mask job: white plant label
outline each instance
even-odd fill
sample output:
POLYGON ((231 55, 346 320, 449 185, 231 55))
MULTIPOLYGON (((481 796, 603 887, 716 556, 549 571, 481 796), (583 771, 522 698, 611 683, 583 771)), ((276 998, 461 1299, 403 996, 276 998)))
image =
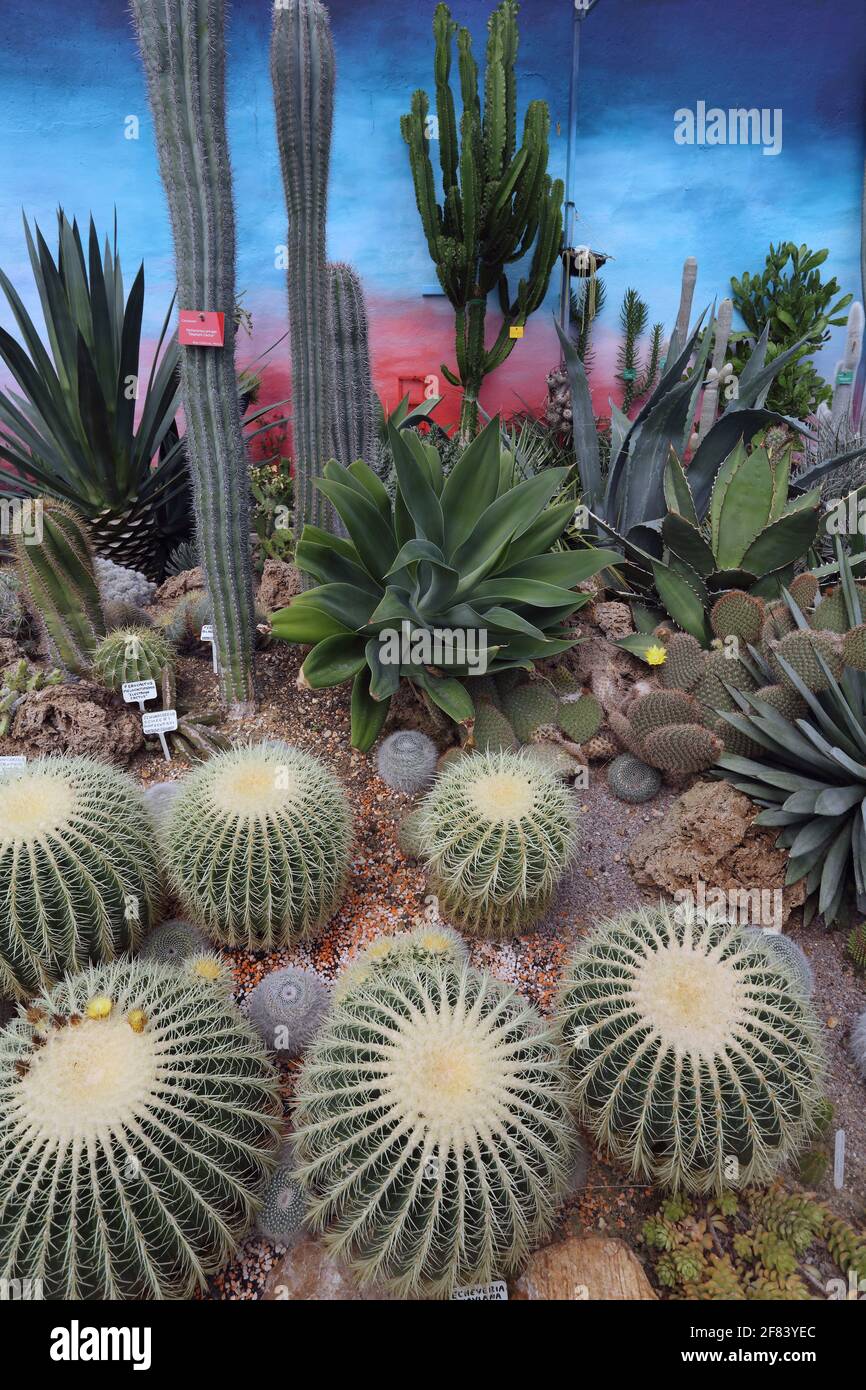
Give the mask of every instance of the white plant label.
POLYGON ((177 710, 160 710, 162 711, 145 712, 142 716, 142 726, 145 736, 155 734, 159 737, 165 760, 171 762, 171 754, 165 736, 166 732, 174 732, 178 727, 177 710))
POLYGON ((128 703, 137 703, 143 713, 145 700, 156 698, 157 693, 155 680, 151 679, 137 682, 123 682, 122 687, 123 700, 128 703))
POLYGON ((26 767, 27 760, 26 756, 20 755, 9 755, 0 757, 0 776, 22 772, 26 767))
POLYGON ((455 1289, 451 1296, 452 1301, 509 1301, 506 1282, 498 1279, 489 1284, 455 1289))
POLYGON ((214 674, 218 674, 218 665, 216 644, 213 625, 211 624, 206 624, 201 628, 200 641, 211 643, 212 649, 212 661, 214 674))

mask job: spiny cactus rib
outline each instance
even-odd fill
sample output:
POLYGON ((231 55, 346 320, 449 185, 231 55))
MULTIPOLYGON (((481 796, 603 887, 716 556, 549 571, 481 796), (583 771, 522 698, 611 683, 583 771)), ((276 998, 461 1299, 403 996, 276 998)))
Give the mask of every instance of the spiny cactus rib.
POLYGON ((331 454, 328 395, 325 386, 331 373, 330 309, 329 280, 326 259, 326 212, 335 80, 333 42, 326 8, 315 0, 282 0, 274 9, 270 64, 276 116, 277 140, 288 215, 287 274, 291 344, 296 530, 299 535, 303 524, 328 525, 334 518, 325 498, 314 486, 331 454))
POLYGON ((167 196, 174 240, 180 308, 224 313, 224 347, 183 346, 181 350, 181 383, 200 552, 212 607, 222 696, 232 713, 246 713, 256 704, 252 658, 254 621, 250 532, 248 471, 235 369, 235 232, 230 163, 225 124, 224 0, 131 0, 147 81, 162 179, 167 196))
POLYGON ((165 637, 153 628, 122 627, 108 634, 97 646, 93 655, 93 676, 110 690, 120 691, 124 683, 151 680, 158 683, 166 666, 173 662, 173 651, 165 637))
POLYGON ((740 928, 662 906, 639 910, 599 926, 578 946, 567 966, 558 1007, 579 1111, 603 1145, 635 1175, 678 1189, 705 1192, 769 1181, 801 1148, 811 1135, 824 1086, 819 1022, 779 960, 769 967, 766 949, 740 928))
POLYGON ((421 841, 433 893, 438 897, 441 913, 472 932, 485 936, 507 936, 529 924, 544 911, 575 853, 577 844, 576 813, 572 796, 553 775, 524 755, 502 752, 473 755, 445 769, 422 804, 421 841))
POLYGON ((446 1298, 456 1286, 486 1283, 516 1270, 531 1248, 549 1231, 572 1170, 576 1140, 566 1098, 561 1056, 554 1032, 515 993, 469 967, 445 961, 382 970, 335 1004, 307 1055, 299 1078, 295 1128, 299 1178, 311 1192, 308 1221, 325 1232, 328 1248, 347 1261, 362 1283, 381 1282, 402 1296, 419 1293, 446 1298))
POLYGON ((346 880, 351 840, 351 816, 342 787, 332 772, 316 758, 291 746, 276 742, 221 752, 188 776, 170 814, 167 834, 170 875, 187 912, 218 944, 272 950, 317 930, 336 910, 346 880))
POLYGON ((70 507, 52 498, 40 499, 43 535, 40 543, 28 544, 22 536, 15 537, 15 554, 18 573, 27 590, 32 607, 42 624, 54 659, 73 675, 86 676, 95 645, 106 630, 94 565, 94 557, 86 522, 70 507))
POLYGON ((338 1002, 378 976, 380 972, 403 968, 448 963, 459 966, 469 959, 468 946, 460 933, 438 921, 432 921, 409 932, 403 932, 390 936, 380 936, 362 948, 340 974, 335 986, 333 998, 338 1002))
POLYGON ((52 984, 66 972, 90 963, 106 961, 135 948, 157 912, 161 893, 152 825, 137 787, 128 776, 87 758, 55 758, 33 762, 14 780, 4 781, 0 798, 0 995, 26 997, 52 984))
POLYGON ((432 739, 419 730, 397 730, 384 739, 377 752, 376 764, 379 777, 390 787, 405 794, 414 795, 426 790, 434 780, 438 758, 438 750, 432 739))
POLYGON ((377 457, 367 315, 360 278, 351 266, 341 263, 328 265, 332 325, 333 375, 329 384, 331 453, 345 468, 361 458, 373 468, 377 457))
POLYGON ((187 1298, 233 1253, 249 1225, 277 1152, 280 1105, 277 1077, 254 1033, 221 993, 168 967, 140 961, 122 961, 73 975, 36 1000, 0 1034, 0 1278, 40 1277, 45 1299, 187 1298))

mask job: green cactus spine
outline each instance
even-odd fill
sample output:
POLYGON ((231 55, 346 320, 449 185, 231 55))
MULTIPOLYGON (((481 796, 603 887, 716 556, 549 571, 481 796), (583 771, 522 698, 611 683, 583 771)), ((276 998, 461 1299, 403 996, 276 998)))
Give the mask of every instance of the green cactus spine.
POLYGON ((0 1034, 0 1276, 4 1280, 39 1275, 45 1299, 186 1299, 233 1253, 248 1228, 277 1155, 280 1106, 278 1080, 257 1037, 223 993, 174 969, 149 962, 123 961, 75 974, 35 1001, 0 1034))
POLYGON ((224 0, 132 0, 155 128, 161 175, 167 196, 174 241, 180 308, 224 314, 224 347, 184 346, 181 350, 181 383, 200 552, 212 608, 223 698, 232 713, 248 712, 256 703, 252 659, 254 616, 250 547, 249 482, 234 361, 235 321, 235 233, 230 164, 225 124, 224 0))
POLYGON ((104 617, 95 573, 93 552, 86 523, 70 506, 47 497, 36 504, 41 508, 42 541, 29 545, 21 535, 15 539, 15 554, 18 573, 29 594, 30 601, 41 622, 54 658, 71 674, 82 676, 87 673, 94 648, 105 631, 104 617))
POLYGON ((173 651, 165 637, 155 629, 136 627, 123 627, 110 632, 98 645, 93 654, 93 676, 110 690, 120 691, 124 683, 151 680, 159 684, 164 669, 173 662, 173 651))
POLYGON ((345 468, 361 458, 373 468, 377 457, 367 315, 360 279, 352 267, 342 263, 329 264, 331 316, 333 335, 333 377, 327 389, 331 403, 331 453, 345 468))
POLYGON ((137 946, 143 931, 151 925, 160 902, 159 877, 152 823, 137 787, 127 776, 89 759, 56 757, 31 763, 22 774, 4 783, 0 804, 0 994, 26 997, 54 983, 66 972, 93 962, 107 961, 137 946))
POLYGON ((189 915, 220 945, 275 950, 302 935, 312 935, 336 910, 347 877, 351 834, 351 818, 346 798, 335 775, 313 755, 276 742, 225 751, 193 770, 171 809, 167 830, 169 868, 174 886, 189 915))
POLYGON ((780 958, 770 969, 766 949, 743 929, 662 906, 642 909, 599 926, 578 946, 566 968, 559 1009, 578 1106, 597 1139, 636 1176, 693 1192, 717 1191, 770 1180, 810 1137, 824 1088, 819 1023, 780 958))
POLYGON ((277 138, 288 215, 287 274, 291 341, 296 533, 300 534, 303 524, 333 527, 333 516, 324 497, 313 485, 331 455, 328 389, 332 355, 329 279, 326 258, 326 213, 335 81, 333 42, 326 8, 316 0, 282 0, 274 9, 271 51, 271 73, 275 105, 277 138))
POLYGON ((546 102, 534 100, 527 109, 520 149, 516 141, 516 63, 518 43, 517 0, 504 0, 489 18, 483 108, 469 30, 457 27, 446 4, 437 5, 433 23, 435 42, 434 69, 444 201, 438 205, 427 131, 429 100, 423 90, 414 92, 410 113, 401 118, 401 130, 407 145, 420 219, 440 284, 456 312, 456 374, 443 364, 445 379, 462 389, 461 435, 465 442, 477 432, 478 394, 485 377, 503 363, 516 344, 510 329, 522 328, 544 298, 561 243, 563 184, 547 175, 550 116, 546 102), (498 288, 502 323, 492 347, 485 348, 487 295, 498 288), (506 274, 507 265, 525 256, 534 245, 531 266, 512 300, 506 274), (463 111, 459 131, 450 81, 453 39, 456 32, 463 111))
POLYGON ((486 936, 507 936, 527 926, 544 911, 575 853, 577 840, 575 807, 571 796, 555 776, 521 753, 478 753, 446 768, 422 804, 421 834, 422 855, 428 866, 431 888, 439 901, 440 912, 475 934, 486 936))
POLYGON ((297 1178, 309 1191, 308 1221, 325 1232, 328 1247, 346 1260, 361 1282, 385 1283, 401 1297, 416 1293, 445 1298, 458 1286, 488 1283, 518 1269, 530 1250, 549 1232, 573 1171, 577 1141, 569 1111, 562 1057, 557 1038, 538 1013, 507 988, 460 962, 430 960, 376 971, 337 999, 307 1054, 299 1077, 295 1118, 297 1178))

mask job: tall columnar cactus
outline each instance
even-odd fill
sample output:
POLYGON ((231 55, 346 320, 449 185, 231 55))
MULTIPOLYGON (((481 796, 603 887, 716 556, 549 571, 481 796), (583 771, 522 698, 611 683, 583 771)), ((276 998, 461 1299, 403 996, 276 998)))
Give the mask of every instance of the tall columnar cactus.
POLYGON ((468 29, 457 27, 446 4, 438 4, 434 15, 436 104, 444 201, 439 205, 427 134, 429 99, 421 89, 413 94, 411 112, 401 119, 401 129, 408 148, 419 214, 439 281, 456 313, 456 374, 443 364, 442 373, 452 385, 463 387, 461 433, 465 441, 477 431, 478 394, 485 377, 501 365, 516 345, 511 329, 521 329, 543 300, 560 250, 564 187, 547 174, 550 116, 546 102, 532 101, 526 112, 521 148, 516 145, 517 0, 504 0, 488 19, 487 61, 482 105, 478 88, 478 70, 468 29), (485 347, 486 296, 497 288, 503 321, 491 348, 485 347), (463 111, 459 131, 450 79, 453 38, 456 32, 463 111), (531 266, 512 300, 506 274, 507 266, 525 256, 534 246, 531 266))
POLYGON ((199 548, 212 605, 222 693, 232 713, 248 712, 255 700, 252 658, 254 621, 250 534, 248 471, 234 361, 235 235, 230 163, 225 124, 224 0, 132 0, 151 104, 163 183, 167 194, 175 248, 180 308, 224 313, 224 347, 184 346, 181 351, 182 395, 187 427, 187 448, 194 491, 199 548))
POLYGON ((274 950, 302 935, 311 935, 335 911, 347 876, 352 822, 346 797, 336 776, 315 757, 285 744, 276 742, 222 752, 190 773, 170 813, 167 831, 170 870, 178 895, 189 913, 221 945, 274 950))
POLYGON ((296 523, 299 534, 302 524, 327 525, 329 518, 326 499, 313 485, 331 455, 329 396, 332 361, 329 278, 326 256, 326 212, 335 80, 333 44, 326 8, 316 0, 283 0, 274 7, 271 62, 278 145, 288 214, 288 286, 291 344, 296 523))
POLYGON ((94 565, 94 558, 86 522, 70 506, 51 498, 43 498, 37 505, 41 508, 42 540, 31 544, 22 535, 15 538, 15 554, 18 573, 28 592, 31 604, 43 626, 54 658, 69 672, 76 675, 86 675, 95 646, 106 630, 94 565))
POLYGON ((137 961, 124 961, 71 976, 32 1004, 0 1034, 0 1279, 40 1277, 45 1299, 95 1299, 188 1298, 234 1252, 252 1219, 278 1152, 280 1103, 277 1078, 256 1035, 221 991, 172 967, 137 961))
POLYGON ((691 1191, 714 1191, 768 1181, 801 1149, 813 1129, 822 1092, 823 1065, 819 1024, 789 966, 743 929, 662 906, 641 909, 597 927, 577 948, 567 966, 560 1001, 560 1014, 577 1102, 596 1137, 637 1176, 691 1191))
POLYGON ((435 959, 376 972, 336 1002, 306 1055, 298 1085, 295 1122, 297 1177, 310 1191, 308 1220, 327 1233, 328 1246, 346 1259, 362 1282, 384 1281, 402 1296, 418 1292, 446 1298, 456 1286, 486 1283, 518 1268, 528 1252, 550 1229, 574 1168, 576 1136, 569 1112, 561 1052, 555 1033, 512 991, 464 964, 435 959))
POLYGON ((52 984, 67 971, 111 959, 134 948, 152 922, 159 903, 159 877, 152 824, 138 789, 127 776, 86 758, 57 758, 36 762, 0 789, 0 995, 26 997, 52 984))
POLYGON ((333 375, 327 386, 327 396, 330 403, 331 453, 346 468, 360 458, 374 467, 377 453, 367 315, 360 278, 351 266, 341 263, 329 264, 333 359, 333 375))

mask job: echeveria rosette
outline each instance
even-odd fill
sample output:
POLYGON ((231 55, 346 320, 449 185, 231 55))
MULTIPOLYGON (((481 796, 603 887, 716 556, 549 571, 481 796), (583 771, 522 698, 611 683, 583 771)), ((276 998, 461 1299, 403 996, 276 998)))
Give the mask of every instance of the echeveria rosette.
POLYGON ((570 501, 550 505, 568 470, 551 468, 515 485, 511 471, 501 466, 499 419, 494 419, 467 448, 446 479, 436 448, 415 435, 387 428, 397 481, 393 501, 380 479, 361 460, 346 468, 332 461, 317 484, 343 520, 349 537, 338 538, 314 526, 305 526, 295 557, 300 568, 319 582, 272 617, 274 636, 313 646, 302 667, 301 682, 314 689, 352 681, 352 744, 362 752, 370 748, 380 732, 401 679, 408 679, 455 722, 472 727, 474 704, 462 681, 474 672, 463 662, 434 667, 411 659, 405 664, 382 664, 379 635, 409 622, 413 633, 455 630, 487 633, 488 670, 531 669, 533 662, 565 652, 578 641, 565 621, 590 599, 573 588, 619 560, 613 551, 594 549, 551 551, 574 512, 570 501))

